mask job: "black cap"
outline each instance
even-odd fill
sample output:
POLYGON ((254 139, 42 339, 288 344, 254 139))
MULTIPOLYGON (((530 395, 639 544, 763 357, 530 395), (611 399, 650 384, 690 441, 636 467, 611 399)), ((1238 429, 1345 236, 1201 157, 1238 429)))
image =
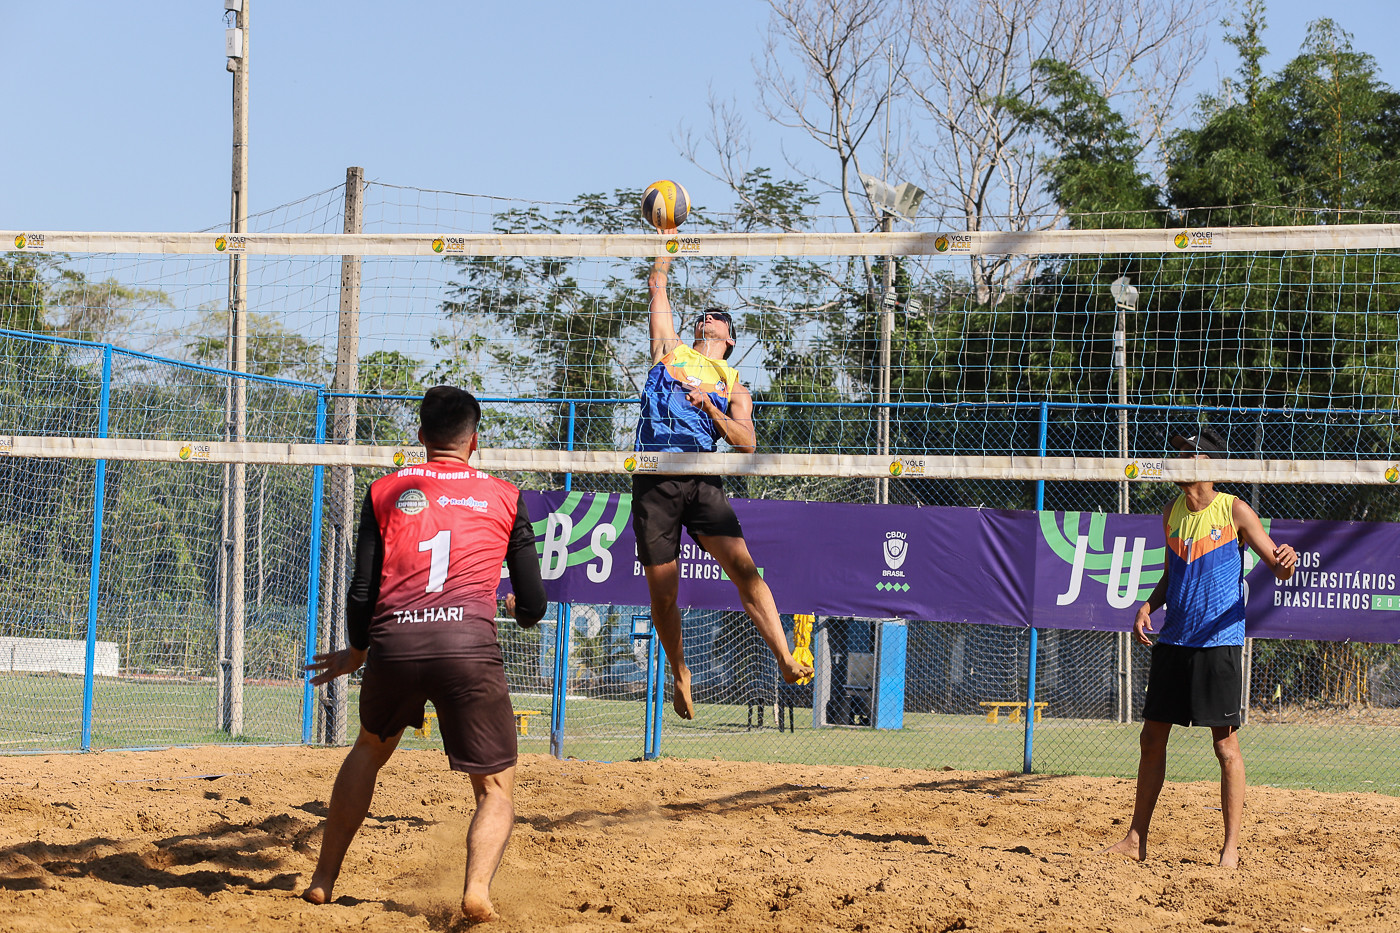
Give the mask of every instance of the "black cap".
POLYGON ((1186 452, 1203 454, 1212 458, 1227 458, 1227 448, 1226 443, 1219 433, 1209 426, 1201 426, 1191 433, 1174 433, 1169 436, 1169 443, 1177 449, 1186 452))

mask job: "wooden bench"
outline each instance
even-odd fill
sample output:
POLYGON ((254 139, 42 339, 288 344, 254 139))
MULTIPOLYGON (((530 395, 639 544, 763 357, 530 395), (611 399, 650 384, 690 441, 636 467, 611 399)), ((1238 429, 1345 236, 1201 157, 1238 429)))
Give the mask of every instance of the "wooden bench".
MULTIPOLYGON (((1001 710, 1008 709, 1007 722, 1020 722, 1026 705, 1023 701, 982 701, 978 705, 988 709, 986 721, 993 724, 998 723, 1001 710)), ((1034 707, 1034 722, 1040 722, 1042 718, 1042 712, 1049 702, 1035 702, 1034 707)))
MULTIPOLYGON (((529 736, 529 723, 530 717, 541 715, 541 711, 535 710, 513 710, 518 735, 529 736)), ((432 723, 437 717, 436 711, 425 711, 423 726, 413 731, 415 735, 422 738, 431 738, 432 723)))

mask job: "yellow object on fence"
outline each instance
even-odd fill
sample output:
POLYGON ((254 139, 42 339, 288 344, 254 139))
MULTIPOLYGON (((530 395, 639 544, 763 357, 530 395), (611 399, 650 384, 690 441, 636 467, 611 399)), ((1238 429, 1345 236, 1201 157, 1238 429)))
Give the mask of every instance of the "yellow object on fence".
MULTIPOLYGON (((794 645, 793 656, 799 664, 814 665, 814 657, 811 647, 812 631, 816 616, 808 614, 794 614, 794 645)), ((797 684, 805 684, 811 682, 812 676, 797 680, 797 684)))

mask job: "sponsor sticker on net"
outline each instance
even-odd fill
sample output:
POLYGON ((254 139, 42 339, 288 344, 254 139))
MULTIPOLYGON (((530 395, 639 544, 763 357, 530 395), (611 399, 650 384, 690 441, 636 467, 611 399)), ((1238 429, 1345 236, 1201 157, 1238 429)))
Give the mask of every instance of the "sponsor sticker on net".
POLYGON ((1223 248, 1224 234, 1219 230, 1196 229, 1186 229, 1177 232, 1173 238, 1173 246, 1179 250, 1214 250, 1223 248))
POLYGON ((642 453, 634 453, 623 460, 623 469, 629 473, 655 473, 659 468, 659 457, 642 453))

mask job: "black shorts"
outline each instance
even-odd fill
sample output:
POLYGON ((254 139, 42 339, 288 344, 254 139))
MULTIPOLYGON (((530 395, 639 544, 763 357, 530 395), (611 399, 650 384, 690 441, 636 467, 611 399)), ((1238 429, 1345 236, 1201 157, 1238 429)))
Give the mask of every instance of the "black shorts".
POLYGON ((701 535, 742 537, 741 526, 723 490, 721 477, 713 476, 639 476, 633 475, 633 526, 640 563, 645 567, 669 563, 679 558, 681 526, 694 537, 701 535))
POLYGON ((1233 645, 1201 648, 1158 643, 1153 646, 1148 684, 1142 712, 1143 719, 1188 726, 1241 726, 1242 664, 1242 645, 1233 645))
POLYGON ((499 645, 483 649, 480 655, 467 658, 445 658, 425 660, 377 660, 372 649, 363 677, 360 699, 361 726, 386 741, 410 725, 418 729, 424 724, 425 702, 433 703, 451 769, 476 775, 494 774, 517 764, 516 728, 499 645))

